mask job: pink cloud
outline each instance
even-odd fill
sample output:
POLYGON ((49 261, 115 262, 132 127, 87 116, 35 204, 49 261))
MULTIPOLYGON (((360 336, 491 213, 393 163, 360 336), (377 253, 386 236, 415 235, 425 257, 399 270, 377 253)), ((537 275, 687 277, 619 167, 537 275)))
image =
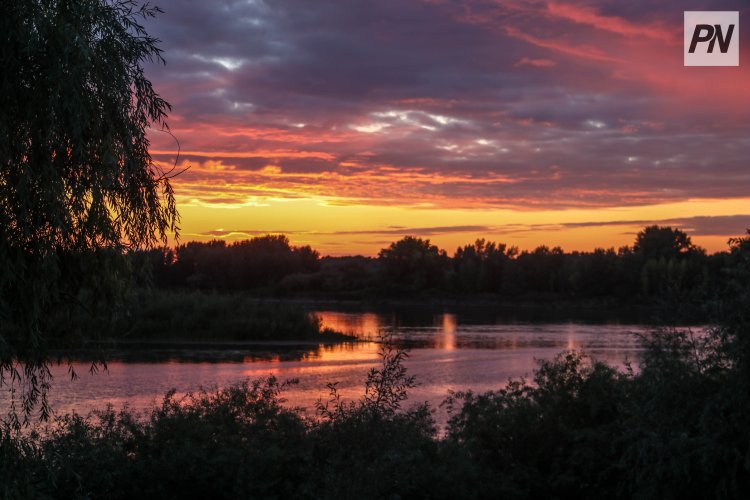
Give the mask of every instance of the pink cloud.
POLYGON ((513 66, 517 67, 524 66, 529 66, 543 68, 554 67, 557 63, 550 59, 539 58, 535 59, 524 57, 513 66))
POLYGON ((550 2, 547 6, 547 11, 550 15, 571 21, 580 24, 588 25, 597 29, 629 37, 645 37, 673 44, 679 44, 681 40, 681 33, 676 29, 668 29, 661 23, 634 23, 619 17, 601 15, 591 7, 567 3, 550 2))

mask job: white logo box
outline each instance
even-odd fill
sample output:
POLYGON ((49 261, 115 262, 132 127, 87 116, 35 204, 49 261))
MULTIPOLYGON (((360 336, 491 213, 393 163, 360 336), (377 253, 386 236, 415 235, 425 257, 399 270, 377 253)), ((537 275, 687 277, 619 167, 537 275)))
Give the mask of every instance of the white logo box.
POLYGON ((684 11, 684 66, 739 66, 739 41, 740 31, 738 11, 684 11), (691 46, 695 52, 690 53, 691 46))

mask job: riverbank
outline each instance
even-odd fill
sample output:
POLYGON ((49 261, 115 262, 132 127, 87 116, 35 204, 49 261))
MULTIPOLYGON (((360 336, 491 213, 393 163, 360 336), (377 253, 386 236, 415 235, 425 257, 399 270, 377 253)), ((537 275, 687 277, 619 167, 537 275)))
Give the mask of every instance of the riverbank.
POLYGON ((208 349, 221 350, 266 347, 314 346, 325 344, 355 341, 354 337, 322 325, 319 319, 298 304, 265 300, 242 293, 220 293, 197 291, 181 291, 142 289, 135 292, 114 310, 110 317, 80 312, 60 322, 61 338, 66 338, 63 333, 76 332, 72 341, 52 346, 53 350, 64 351, 71 350, 153 349, 162 348, 208 349))

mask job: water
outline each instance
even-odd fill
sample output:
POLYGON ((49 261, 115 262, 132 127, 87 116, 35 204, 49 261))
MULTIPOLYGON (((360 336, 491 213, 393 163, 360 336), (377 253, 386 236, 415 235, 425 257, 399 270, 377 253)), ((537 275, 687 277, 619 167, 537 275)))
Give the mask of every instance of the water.
POLYGON ((558 321, 539 323, 501 319, 466 313, 424 313, 418 314, 320 310, 315 312, 326 326, 354 334, 363 341, 354 344, 287 346, 280 352, 255 348, 251 351, 164 353, 160 360, 126 359, 110 362, 107 372, 92 375, 87 372, 88 364, 74 364, 81 377, 72 382, 67 374, 67 366, 55 366, 51 401, 58 414, 73 411, 84 414, 109 404, 143 410, 160 401, 166 391, 176 388, 178 395, 204 387, 222 387, 248 378, 252 379, 274 375, 281 380, 298 378, 299 382, 284 393, 290 405, 311 409, 319 398, 327 398, 327 382, 336 382, 344 397, 355 398, 361 395, 367 372, 379 363, 377 338, 388 333, 395 340, 402 341, 411 348, 406 363, 410 374, 416 375, 419 386, 410 392, 410 403, 428 401, 436 410, 436 419, 443 424, 447 418, 446 409, 439 406, 450 391, 464 390, 483 391, 504 387, 510 377, 531 376, 538 359, 551 359, 560 351, 572 349, 585 351, 597 359, 621 368, 628 360, 637 363, 640 346, 635 333, 647 332, 650 328, 641 324, 589 323, 577 321, 558 321))

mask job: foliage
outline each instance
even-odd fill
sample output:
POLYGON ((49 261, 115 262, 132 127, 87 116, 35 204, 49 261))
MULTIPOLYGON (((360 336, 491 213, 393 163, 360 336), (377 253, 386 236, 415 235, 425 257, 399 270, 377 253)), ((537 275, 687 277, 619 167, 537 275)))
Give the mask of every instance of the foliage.
POLYGON ((266 287, 277 282, 286 276, 296 273, 309 273, 317 271, 319 267, 319 254, 308 246, 297 247, 290 245, 287 236, 270 234, 227 245, 222 239, 203 243, 193 242, 178 246, 174 251, 170 249, 154 250, 149 254, 153 264, 155 282, 162 285, 187 286, 204 289, 225 290, 239 290, 253 288, 266 287))
POLYGON ((395 283, 410 286, 419 289, 434 287, 440 284, 443 270, 448 260, 445 251, 439 249, 428 240, 407 236, 379 252, 379 259, 381 263, 381 268, 387 283, 395 283))
POLYGON ((360 415, 370 418, 380 419, 393 417, 401 408, 401 403, 407 399, 408 390, 416 386, 415 376, 408 376, 406 368, 403 363, 408 356, 408 352, 394 346, 390 338, 384 337, 381 340, 380 356, 382 360, 382 366, 378 368, 372 368, 369 372, 365 383, 364 394, 360 401, 356 402, 351 401, 347 402, 342 399, 338 392, 336 383, 327 384, 329 391, 329 399, 325 403, 320 399, 316 404, 316 409, 318 414, 331 422, 342 420, 353 415, 360 415))
POLYGON ((111 408, 88 417, 72 415, 57 421, 58 427, 43 439, 19 437, 3 441, 3 453, 16 453, 16 471, 1 469, 3 474, 13 472, 0 478, 0 484, 6 485, 6 491, 31 491, 34 497, 48 495, 61 498, 207 497, 216 498, 235 498, 239 496, 284 497, 299 496, 302 483, 295 474, 306 467, 305 455, 309 454, 305 423, 294 410, 285 409, 279 396, 284 385, 271 378, 241 384, 213 392, 203 391, 177 399, 172 391, 145 419, 125 409, 117 413, 111 408), (19 469, 25 473, 16 476, 19 469))
POLYGON ((356 498, 435 497, 440 490, 435 487, 441 484, 445 495, 459 485, 448 485, 445 470, 452 460, 444 460, 439 444, 435 441, 436 431, 431 412, 426 404, 417 405, 403 411, 402 404, 407 398, 408 390, 416 386, 414 377, 408 375, 403 362, 408 356, 405 351, 392 345, 388 338, 382 338, 380 353, 382 364, 370 370, 365 381, 363 396, 357 401, 346 401, 341 398, 335 383, 328 383, 329 397, 327 401, 318 400, 315 411, 321 418, 315 425, 315 444, 320 457, 325 459, 325 466, 319 473, 323 496, 330 498, 356 498), (354 481, 342 481, 342 477, 353 477, 354 481))
POLYGON ((381 250, 377 259, 360 256, 321 258, 310 246, 295 247, 283 236, 267 235, 229 245, 222 241, 181 245, 176 249, 155 250, 148 254, 155 281, 160 287, 253 291, 257 295, 294 296, 351 299, 397 298, 411 296, 419 298, 450 297, 479 294, 509 300, 547 302, 551 299, 587 300, 656 305, 664 311, 665 320, 706 320, 705 307, 715 296, 725 278, 724 270, 738 263, 729 251, 709 255, 692 244, 685 232, 667 227, 652 226, 641 231, 632 247, 599 249, 589 252, 564 252, 561 248, 542 245, 532 250, 519 252, 517 248, 482 239, 456 249, 452 258, 428 240, 408 236, 381 250))
POLYGON ((169 106, 153 89, 142 68, 145 61, 163 61, 155 38, 149 36, 140 22, 159 11, 147 5, 139 6, 129 0, 38 0, 4 3, 0 24, 0 62, 3 68, 0 99, 0 376, 19 387, 24 410, 40 400, 44 409, 49 372, 46 367, 46 350, 61 339, 51 337, 49 327, 67 308, 97 309, 105 299, 117 296, 133 270, 123 260, 123 250, 154 245, 176 229, 178 219, 169 176, 153 163, 148 151, 147 126, 163 126, 169 106), (27 383, 19 385, 20 374, 27 383))
POLYGON ((499 292, 504 279, 503 273, 510 260, 518 255, 518 249, 501 243, 489 242, 483 239, 479 239, 472 245, 466 245, 457 249, 453 258, 456 286, 461 290, 471 292, 499 292))
POLYGON ((659 259, 664 258, 668 259, 699 250, 692 243, 690 237, 684 232, 680 230, 656 225, 652 225, 645 228, 637 234, 634 246, 634 251, 639 254, 643 255, 646 259, 659 259))
POLYGON ((448 439, 464 447, 487 479, 493 490, 511 497, 528 498, 584 496, 594 498, 621 479, 617 466, 620 405, 629 382, 628 377, 603 364, 591 362, 578 353, 570 352, 559 355, 554 361, 542 362, 531 385, 522 380, 511 381, 505 389, 478 395, 471 393, 457 393, 447 401, 451 409, 460 408, 449 422, 448 439))
POLYGON ((299 340, 344 339, 348 337, 328 329, 323 329, 319 320, 302 309, 289 304, 260 301, 240 294, 225 294, 201 292, 142 291, 140 295, 129 303, 129 314, 123 316, 122 321, 116 324, 113 339, 160 340, 201 340, 206 341, 299 340))

